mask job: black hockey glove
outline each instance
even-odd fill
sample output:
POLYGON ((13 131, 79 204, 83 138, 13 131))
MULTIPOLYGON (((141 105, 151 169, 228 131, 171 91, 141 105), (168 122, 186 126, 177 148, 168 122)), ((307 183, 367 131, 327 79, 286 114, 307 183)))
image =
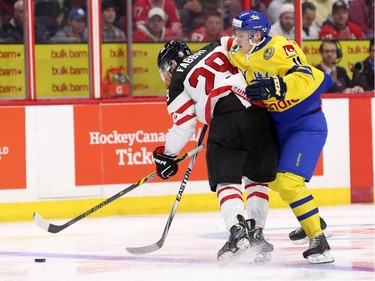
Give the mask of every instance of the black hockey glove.
POLYGON ((261 101, 269 99, 269 98, 274 97, 278 100, 283 100, 287 91, 287 87, 282 78, 283 77, 273 76, 269 78, 264 78, 257 80, 252 80, 246 88, 246 96, 252 101, 261 101))
POLYGON ((156 166, 157 174, 163 179, 167 179, 172 176, 176 174, 178 170, 178 164, 174 162, 174 161, 176 157, 174 156, 164 154, 165 148, 164 146, 159 146, 154 150, 153 155, 153 159, 156 166))

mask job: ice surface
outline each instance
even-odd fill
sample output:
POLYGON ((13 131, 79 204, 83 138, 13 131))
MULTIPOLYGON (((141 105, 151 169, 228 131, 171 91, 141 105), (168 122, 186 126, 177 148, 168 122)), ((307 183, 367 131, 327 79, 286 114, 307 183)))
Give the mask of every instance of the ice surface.
MULTIPOLYGON (((313 265, 301 256, 308 245, 293 245, 288 238, 288 233, 299 225, 290 209, 270 209, 265 233, 275 248, 271 262, 263 264, 254 264, 253 253, 249 250, 232 263, 224 267, 218 267, 215 255, 225 242, 228 235, 219 212, 203 213, 177 213, 174 219, 164 246, 156 252, 140 256, 131 255, 124 249, 129 246, 144 246, 157 242, 161 237, 168 215, 119 216, 115 217, 86 218, 57 234, 48 233, 35 225, 33 221, 17 223, 0 223, 0 281, 41 281, 62 280, 66 281, 125 280, 133 281, 144 280, 161 281, 176 280, 197 281, 278 280, 312 281, 351 280, 374 280, 374 238, 375 208, 373 204, 320 207, 320 214, 324 218, 333 234, 329 241, 335 260, 334 264, 313 265), (46 263, 35 263, 34 258, 46 258, 46 263)), ((53 223, 62 224, 70 219, 64 220, 52 220, 53 223)))

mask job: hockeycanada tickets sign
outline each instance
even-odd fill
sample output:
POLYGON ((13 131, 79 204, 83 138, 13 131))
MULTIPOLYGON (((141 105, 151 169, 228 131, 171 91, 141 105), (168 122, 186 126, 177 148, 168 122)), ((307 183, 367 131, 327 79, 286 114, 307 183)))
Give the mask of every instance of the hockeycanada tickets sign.
MULTIPOLYGON (((134 182, 155 170, 152 154, 155 148, 165 143, 168 130, 172 125, 172 119, 167 113, 165 102, 153 104, 132 104, 110 105, 87 105, 74 107, 75 162, 76 185, 89 185, 106 184, 129 183, 134 182)), ((197 179, 206 179, 205 159, 202 154, 201 166, 200 172, 193 172, 197 179)), ((200 126, 192 140, 181 153, 185 153, 188 149, 192 149, 196 144, 197 136, 201 128, 200 126)), ((181 163, 181 177, 177 176, 181 180, 185 165, 181 163)))
POLYGON ((90 144, 120 144, 118 143, 128 144, 129 146, 133 146, 135 142, 140 143, 161 142, 165 142, 166 133, 157 132, 144 132, 142 129, 134 133, 121 133, 115 130, 109 134, 102 134, 99 132, 89 132, 90 138, 90 144))
POLYGON ((136 165, 151 164, 153 163, 152 156, 152 152, 149 152, 146 147, 140 147, 140 151, 133 151, 132 146, 139 144, 159 143, 164 143, 166 138, 166 134, 159 132, 150 132, 148 133, 141 130, 134 133, 121 133, 114 131, 109 134, 102 134, 98 132, 90 132, 90 145, 106 145, 125 144, 128 148, 116 149, 115 152, 118 157, 118 165, 122 166, 127 165, 136 165))

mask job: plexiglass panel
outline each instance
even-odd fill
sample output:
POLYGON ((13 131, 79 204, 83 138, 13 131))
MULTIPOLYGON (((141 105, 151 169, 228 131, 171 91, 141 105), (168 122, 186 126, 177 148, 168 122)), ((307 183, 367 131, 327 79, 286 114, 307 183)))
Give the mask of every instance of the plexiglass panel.
POLYGON ((25 14, 23 1, 3 0, 0 3, 0 100, 7 99, 25 99, 26 95, 26 81, 25 60, 24 37, 24 22, 25 14))
POLYGON ((38 99, 49 98, 74 98, 78 97, 83 98, 90 96, 89 76, 88 19, 86 1, 64 1, 50 0, 48 1, 34 1, 35 31, 35 63, 36 91, 38 99))

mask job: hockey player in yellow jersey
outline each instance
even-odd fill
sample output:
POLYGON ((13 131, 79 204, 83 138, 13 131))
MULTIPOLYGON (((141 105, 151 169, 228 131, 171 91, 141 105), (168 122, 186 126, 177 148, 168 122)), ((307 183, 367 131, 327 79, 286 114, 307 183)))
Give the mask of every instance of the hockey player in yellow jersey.
POLYGON ((279 162, 276 179, 269 187, 278 192, 283 200, 288 203, 310 241, 309 247, 303 254, 304 258, 308 259, 310 263, 329 263, 334 261, 330 252, 330 248, 321 226, 319 212, 317 204, 311 193, 307 188, 305 183, 311 179, 319 157, 325 143, 327 135, 327 124, 324 114, 321 110, 321 101, 320 94, 332 85, 332 79, 316 68, 309 65, 303 52, 295 41, 281 36, 268 36, 270 26, 268 18, 263 14, 257 11, 250 10, 241 13, 233 19, 233 38, 228 39, 229 58, 232 64, 240 69, 244 75, 248 84, 246 88, 246 96, 254 103, 263 103, 275 121, 280 145, 279 162))

